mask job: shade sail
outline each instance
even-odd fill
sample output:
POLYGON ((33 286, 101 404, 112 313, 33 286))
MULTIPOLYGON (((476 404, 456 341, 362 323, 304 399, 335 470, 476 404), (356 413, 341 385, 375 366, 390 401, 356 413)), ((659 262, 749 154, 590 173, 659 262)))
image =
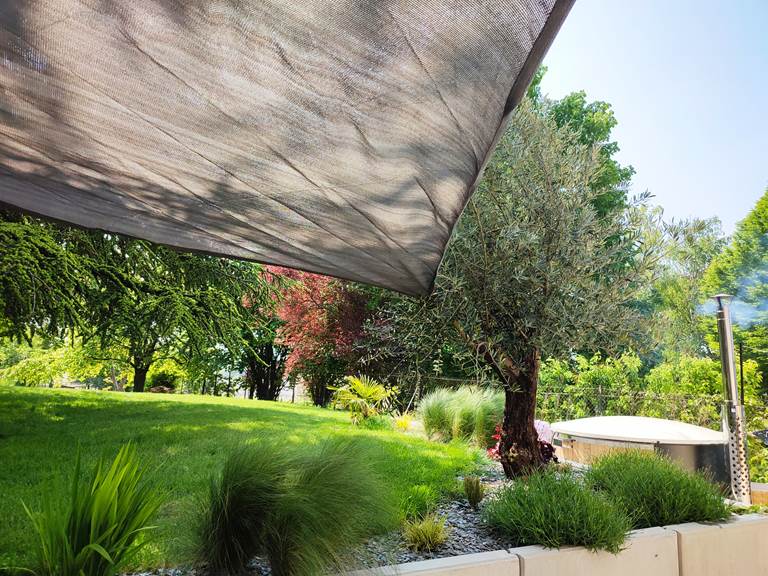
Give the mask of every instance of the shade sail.
POLYGON ((429 292, 447 242, 509 112, 515 107, 571 4, 571 0, 7 0, 0 3, 0 201, 27 211, 83 226, 131 235, 184 249, 289 266, 419 294, 429 292))

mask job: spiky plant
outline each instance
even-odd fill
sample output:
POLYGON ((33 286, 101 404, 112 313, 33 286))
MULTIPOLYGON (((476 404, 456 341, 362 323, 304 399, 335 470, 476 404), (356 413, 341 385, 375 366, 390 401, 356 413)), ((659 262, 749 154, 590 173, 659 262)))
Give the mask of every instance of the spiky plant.
POLYGON ((356 424, 371 417, 378 415, 385 408, 390 400, 396 393, 396 389, 387 387, 375 380, 364 375, 345 377, 345 384, 339 387, 330 389, 335 391, 333 398, 333 402, 335 406, 351 412, 352 421, 356 424))
POLYGON ((686 471, 669 458, 646 451, 630 451, 610 454, 597 460, 586 474, 586 482, 594 489, 604 494, 628 513, 635 528, 642 528, 692 522, 722 521, 730 515, 729 507, 723 499, 723 490, 703 475, 686 471))
POLYGON ((617 554, 622 548, 631 524, 629 517, 621 508, 601 495, 587 488, 581 480, 569 472, 544 469, 507 485, 500 489, 483 508, 483 519, 489 526, 516 546, 539 545, 549 548, 558 548, 568 545, 583 546, 591 550, 605 550, 617 554))
POLYGON ((445 543, 449 535, 449 528, 447 527, 445 518, 435 513, 429 513, 422 518, 406 521, 404 526, 403 533, 406 542, 409 547, 415 550, 430 552, 438 548, 445 543))
POLYGON ((464 491, 469 504, 475 509, 477 509, 485 494, 485 488, 478 477, 470 475, 464 477, 463 481, 464 491))
POLYGON ((57 509, 48 501, 40 514, 34 514, 25 506, 39 538, 38 561, 34 572, 39 576, 112 576, 147 543, 145 536, 153 527, 149 524, 162 503, 162 495, 145 476, 145 468, 141 466, 134 447, 129 444, 122 447, 110 465, 101 459, 85 483, 80 477, 81 459, 78 452, 69 501, 64 509, 57 509))

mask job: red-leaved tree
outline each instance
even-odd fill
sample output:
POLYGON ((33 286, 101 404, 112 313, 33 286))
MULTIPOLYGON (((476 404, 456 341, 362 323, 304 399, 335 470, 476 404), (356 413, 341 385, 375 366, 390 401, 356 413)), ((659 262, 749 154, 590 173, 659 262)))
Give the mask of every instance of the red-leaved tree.
POLYGON ((349 283, 321 275, 284 268, 268 267, 271 273, 289 278, 293 282, 283 290, 277 308, 277 315, 283 323, 279 332, 279 341, 290 349, 285 366, 285 374, 303 377, 315 405, 324 405, 330 398, 328 387, 337 384, 344 375, 352 371, 359 354, 358 345, 364 334, 363 326, 369 314, 369 299, 366 290, 349 283))

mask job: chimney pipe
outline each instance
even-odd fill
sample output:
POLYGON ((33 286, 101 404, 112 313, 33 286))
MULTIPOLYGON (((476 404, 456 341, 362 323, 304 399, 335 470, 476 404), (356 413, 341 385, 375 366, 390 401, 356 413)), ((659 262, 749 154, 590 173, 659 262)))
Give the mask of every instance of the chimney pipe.
POLYGON ((734 346, 730 310, 729 305, 731 296, 724 294, 720 294, 713 297, 717 303, 717 322, 725 399, 723 406, 723 430, 728 432, 728 447, 731 483, 731 490, 733 499, 740 503, 751 504, 751 489, 747 456, 745 419, 744 406, 740 404, 739 399, 734 356, 734 346))

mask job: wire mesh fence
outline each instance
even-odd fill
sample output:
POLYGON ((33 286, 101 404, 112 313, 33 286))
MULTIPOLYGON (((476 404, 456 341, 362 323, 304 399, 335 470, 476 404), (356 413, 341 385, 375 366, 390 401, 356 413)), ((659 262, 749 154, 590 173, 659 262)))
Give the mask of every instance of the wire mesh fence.
POLYGON ((605 391, 599 388, 581 388, 577 390, 551 391, 540 391, 537 396, 537 415, 540 419, 552 422, 586 417, 623 415, 634 416, 648 416, 682 421, 714 429, 720 428, 722 399, 721 395, 660 394, 645 390, 619 391, 605 391))
MULTIPOLYGON (((681 394, 659 393, 645 389, 574 385, 567 385, 557 391, 542 386, 538 389, 536 414, 538 419, 551 422, 598 416, 646 416, 680 421, 718 430, 721 425, 721 414, 724 398, 722 394, 681 394)), ((438 388, 459 388, 465 386, 485 386, 481 383, 459 378, 427 377, 421 383, 422 393, 417 395, 417 400, 425 393, 438 388)), ((747 418, 766 414, 766 402, 764 398, 757 401, 748 401, 746 405, 747 418)))

